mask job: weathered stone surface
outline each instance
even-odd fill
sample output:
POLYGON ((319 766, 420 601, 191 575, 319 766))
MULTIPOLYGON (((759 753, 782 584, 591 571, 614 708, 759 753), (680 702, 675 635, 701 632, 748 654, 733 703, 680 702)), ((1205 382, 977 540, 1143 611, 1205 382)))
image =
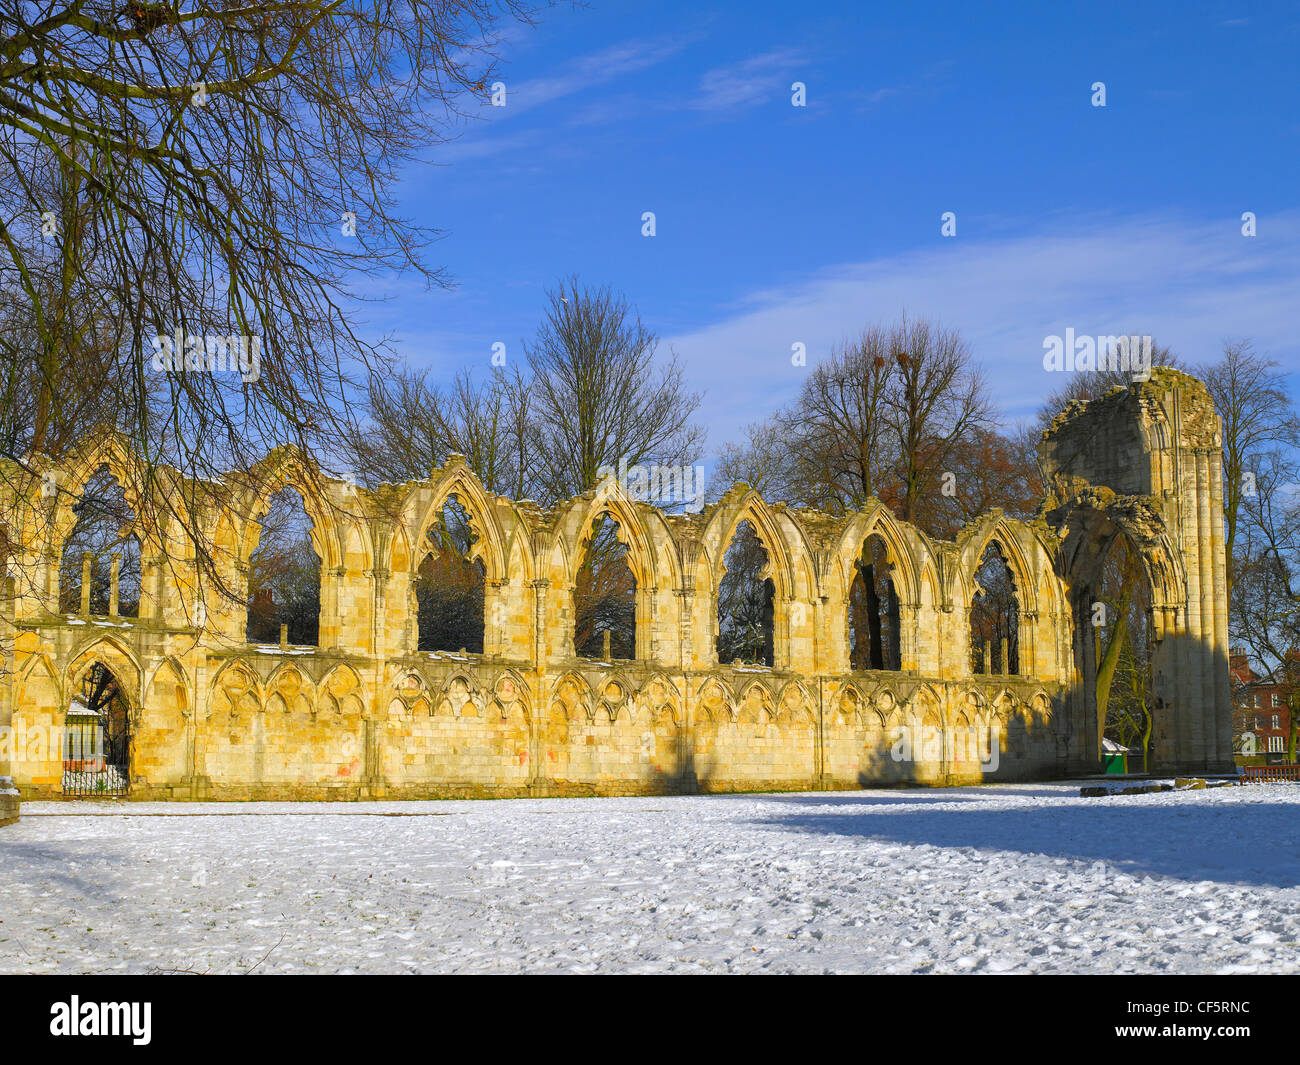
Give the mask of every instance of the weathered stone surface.
MULTIPOLYGON (((247 645, 244 604, 221 598, 185 559, 193 553, 173 528, 142 535, 143 589, 140 618, 80 618, 57 614, 60 552, 82 484, 105 465, 131 495, 142 482, 138 461, 118 436, 102 433, 59 469, 12 470, 0 504, 9 535, 10 594, 3 604, 3 649, 10 666, 0 685, 0 723, 13 725, 12 773, 26 798, 59 794, 62 765, 59 744, 34 740, 43 728, 58 733, 72 695, 94 661, 113 669, 132 706, 131 795, 140 798, 357 798, 582 794, 815 788, 1036 778, 1097 769, 1092 640, 1086 610, 1102 556, 1114 536, 1130 537, 1152 583, 1157 649, 1157 770, 1212 772, 1230 765, 1218 422, 1202 385, 1186 375, 1157 370, 1152 380, 1070 409, 1044 435, 1042 457, 1053 491, 1035 522, 1015 522, 996 510, 971 523, 952 543, 934 541, 878 504, 844 518, 770 504, 742 485, 697 515, 666 515, 610 486, 550 509, 490 495, 458 456, 421 482, 360 492, 343 481, 311 477, 304 460, 285 448, 268 457, 262 489, 204 514, 223 577, 242 588, 271 489, 293 483, 307 500, 322 577, 319 648, 247 645), (484 654, 416 651, 415 546, 453 493, 471 515, 486 576, 484 654), (603 511, 617 520, 637 584, 636 660, 607 663, 580 659, 573 654, 572 587, 584 537, 603 511), (742 519, 752 523, 768 551, 775 594, 774 668, 721 665, 716 660, 716 594, 727 544, 742 519), (883 539, 900 603, 901 671, 852 671, 849 662, 847 603, 855 559, 871 533, 883 539), (1015 578, 1020 601, 1020 676, 970 676, 969 613, 978 559, 997 539, 1015 578), (895 743, 908 731, 917 741, 901 760, 895 743), (980 759, 991 735, 999 757, 980 759)), ((175 506, 196 492, 165 472, 160 486, 175 506)), ((234 488, 257 479, 231 475, 234 488)))
POLYGON ((11 778, 7 777, 0 777, 0 827, 16 822, 19 817, 19 794, 11 778))

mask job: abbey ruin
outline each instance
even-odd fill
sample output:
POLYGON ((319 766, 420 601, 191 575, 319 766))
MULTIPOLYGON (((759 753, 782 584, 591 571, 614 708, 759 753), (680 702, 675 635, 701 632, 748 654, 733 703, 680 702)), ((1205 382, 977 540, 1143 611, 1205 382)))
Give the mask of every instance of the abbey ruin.
MULTIPOLYGON (((893 783, 943 784, 1048 778, 1097 771, 1099 746, 1091 608, 1102 562, 1115 539, 1126 538, 1148 584, 1154 650, 1154 755, 1158 772, 1231 770, 1220 424, 1204 386, 1184 373, 1156 368, 1150 379, 1065 410, 1043 436, 1039 459, 1052 490, 1033 522, 1014 521, 995 510, 968 525, 953 543, 933 540, 878 505, 843 518, 769 503, 742 484, 696 514, 672 514, 632 499, 614 482, 549 510, 489 494, 463 460, 454 458, 424 481, 366 491, 341 480, 308 476, 306 459, 282 448, 253 477, 229 476, 233 503, 198 515, 230 584, 244 583, 270 490, 281 483, 298 486, 306 501, 321 569, 319 647, 247 643, 244 602, 209 594, 180 527, 142 533, 139 617, 60 612, 60 558, 82 485, 105 466, 130 495, 140 492, 139 458, 112 432, 86 441, 71 462, 9 469, 2 499, 6 569, 0 625, 5 670, 0 686, 0 778, 0 819, 16 816, 18 799, 59 797, 65 772, 61 735, 88 669, 110 669, 130 707, 129 797, 143 799, 358 799, 850 788, 893 783), (453 495, 470 515, 484 577, 483 653, 418 652, 412 579, 428 524, 453 495), (603 513, 616 519, 636 585, 635 657, 594 661, 574 653, 573 576, 592 524, 603 513), (741 521, 750 522, 768 553, 772 598, 771 666, 717 662, 717 596, 727 545, 741 521), (848 600, 855 562, 872 536, 880 540, 896 594, 897 668, 854 670, 849 660, 848 600), (975 570, 989 543, 996 543, 1013 576, 1019 605, 1016 654, 983 655, 986 672, 973 671, 970 625, 975 570), (941 741, 898 745, 906 731, 941 741)), ((189 500, 185 486, 155 476, 150 490, 189 500)))

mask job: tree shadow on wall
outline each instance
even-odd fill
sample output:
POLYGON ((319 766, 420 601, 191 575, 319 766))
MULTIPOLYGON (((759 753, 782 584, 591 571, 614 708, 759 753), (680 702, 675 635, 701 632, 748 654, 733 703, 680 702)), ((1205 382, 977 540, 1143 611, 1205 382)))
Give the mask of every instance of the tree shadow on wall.
POLYGON ((652 786, 658 793, 686 795, 707 792, 712 774, 706 761, 698 758, 693 739, 686 734, 686 730, 677 728, 675 744, 675 764, 673 773, 667 772, 661 767, 654 767, 652 786))

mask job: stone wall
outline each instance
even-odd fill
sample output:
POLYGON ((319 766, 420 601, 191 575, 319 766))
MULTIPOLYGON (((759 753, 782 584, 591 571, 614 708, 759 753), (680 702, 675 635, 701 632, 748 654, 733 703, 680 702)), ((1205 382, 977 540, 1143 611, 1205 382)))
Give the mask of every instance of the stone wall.
POLYGON ((1180 769, 1230 766, 1217 421, 1200 382, 1169 370, 1064 414, 1044 437, 1043 458, 1054 488, 1038 519, 1026 524, 994 511, 969 524, 953 542, 934 541, 878 504, 843 518, 769 503, 741 484, 697 515, 672 515, 631 499, 614 483, 548 510, 489 494, 459 457, 420 482, 365 491, 316 473, 305 458, 282 448, 249 476, 228 476, 218 504, 205 505, 204 489, 162 469, 148 478, 123 439, 103 432, 58 467, 10 468, 2 504, 10 551, 0 627, 8 668, 0 690, 0 726, 13 726, 0 766, 28 798, 60 794, 61 750, 36 738, 57 731, 86 671, 99 661, 116 675, 132 707, 131 798, 369 798, 797 789, 1040 778, 1096 768, 1096 725, 1090 685, 1092 637, 1079 623, 1100 555, 1116 535, 1129 536, 1152 579, 1161 651, 1160 756, 1180 769), (177 521, 142 531, 142 600, 138 619, 58 614, 59 559, 82 484, 105 465, 137 504, 146 490, 195 508, 216 563, 209 573, 177 521), (271 493, 284 483, 297 487, 307 501, 322 578, 319 647, 248 645, 242 591, 271 493), (453 494, 470 514, 486 577, 484 653, 418 652, 413 578, 424 533, 453 494), (573 652, 572 581, 593 522, 606 512, 617 521, 637 587, 636 659, 610 662, 579 659, 573 652), (750 522, 766 547, 775 595, 773 667, 718 664, 716 593, 727 547, 740 521, 750 522), (872 534, 882 538, 899 600, 901 671, 852 671, 849 660, 848 601, 855 560, 872 534), (1020 676, 970 675, 969 614, 978 562, 991 541, 998 542, 1015 578, 1020 604, 1020 676))

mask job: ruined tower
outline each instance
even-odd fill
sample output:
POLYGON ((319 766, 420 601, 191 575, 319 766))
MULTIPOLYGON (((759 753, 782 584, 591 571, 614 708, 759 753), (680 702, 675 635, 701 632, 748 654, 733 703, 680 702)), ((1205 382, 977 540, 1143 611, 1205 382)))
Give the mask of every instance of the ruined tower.
POLYGON ((1082 769, 1098 741, 1094 684, 1097 665, 1089 612, 1105 556, 1116 536, 1127 536, 1149 583, 1154 646, 1153 770, 1158 772, 1227 771, 1233 770, 1228 675, 1228 620, 1220 422, 1208 391, 1199 380, 1173 369, 1155 368, 1147 381, 1137 381, 1088 403, 1075 403, 1062 412, 1044 434, 1039 457, 1052 492, 1048 516, 1061 538, 1060 573, 1074 597, 1076 683, 1070 699, 1070 721, 1088 740, 1072 750, 1082 769))

